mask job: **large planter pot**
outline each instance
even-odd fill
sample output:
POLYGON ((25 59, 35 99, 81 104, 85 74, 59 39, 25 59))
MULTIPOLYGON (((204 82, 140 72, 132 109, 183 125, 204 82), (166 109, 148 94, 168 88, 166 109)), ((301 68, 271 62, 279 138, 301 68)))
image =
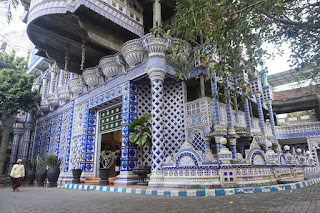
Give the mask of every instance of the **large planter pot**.
POLYGON ((106 76, 108 80, 110 80, 120 75, 121 75, 121 73, 125 72, 125 63, 119 53, 115 54, 117 55, 110 56, 106 56, 101 59, 100 60, 99 65, 104 75, 106 76))
POLYGON ((94 87, 98 85, 99 85, 99 81, 100 77, 97 72, 97 68, 95 67, 91 67, 93 68, 88 68, 83 71, 82 76, 87 85, 91 86, 89 87, 94 87))
POLYGON ((101 186, 109 185, 109 183, 108 179, 110 176, 111 168, 100 168, 99 171, 101 181, 100 179, 99 184, 101 186))
POLYGON ((27 184, 29 185, 33 185, 33 183, 35 179, 35 172, 37 171, 33 170, 27 170, 26 172, 26 176, 27 184))
POLYGON ((49 168, 47 172, 47 176, 49 184, 48 182, 47 187, 57 187, 57 181, 59 177, 60 171, 60 169, 58 168, 49 168))
POLYGON ((59 106, 59 101, 56 95, 57 94, 49 94, 47 97, 48 104, 52 107, 54 108, 58 106, 59 106))
POLYGON ((62 101, 68 101, 70 99, 70 95, 68 86, 62 86, 64 87, 59 87, 57 90, 58 95, 58 99, 62 101))
POLYGON ((81 183, 80 178, 82 171, 82 169, 72 169, 72 174, 73 176, 72 183, 81 183))
POLYGON ((50 111, 50 107, 49 106, 46 102, 45 100, 43 101, 41 101, 40 108, 43 112, 49 112, 50 111))
POLYGON ((146 182, 147 174, 151 173, 151 169, 147 167, 142 167, 144 168, 133 168, 132 172, 133 170, 133 174, 134 173, 138 175, 139 183, 138 181, 137 185, 147 186, 149 184, 146 182))
POLYGON ((82 79, 82 77, 78 76, 76 77, 75 77, 69 80, 68 84, 70 91, 71 92, 72 92, 74 96, 77 96, 85 92, 86 88, 86 87, 82 79))
POLYGON ((133 39, 135 40, 126 41, 128 42, 124 43, 121 49, 121 54, 123 55, 124 59, 130 67, 134 67, 142 63, 146 60, 148 56, 147 52, 143 46, 141 40, 139 39, 133 39))
POLYGON ((144 48, 145 47, 146 48, 149 54, 149 57, 153 55, 157 55, 162 54, 164 55, 165 51, 169 48, 171 44, 173 39, 170 37, 166 35, 165 36, 164 38, 160 37, 161 36, 156 37, 150 33, 149 33, 142 38, 142 43, 144 48))
POLYGON ((172 50, 172 54, 166 56, 169 57, 169 61, 170 63, 180 65, 184 63, 190 56, 192 49, 191 45, 187 42, 179 39, 175 39, 171 48, 172 50))
POLYGON ((35 178, 37 183, 37 186, 44 186, 44 181, 46 178, 47 174, 47 170, 36 170, 35 174, 35 178))

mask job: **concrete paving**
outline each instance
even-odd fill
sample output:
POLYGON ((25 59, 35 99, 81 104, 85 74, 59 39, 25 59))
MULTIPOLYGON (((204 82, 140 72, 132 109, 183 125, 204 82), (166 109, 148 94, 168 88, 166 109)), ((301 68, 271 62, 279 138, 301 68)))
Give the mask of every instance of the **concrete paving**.
POLYGON ((284 191, 249 194, 215 197, 172 197, 145 195, 116 193, 117 192, 105 192, 90 190, 81 190, 33 187, 21 187, 19 192, 12 192, 12 189, 8 187, 0 187, 0 213, 39 213, 46 212, 63 213, 67 212, 78 213, 92 212, 107 213, 114 213, 119 212, 123 213, 134 212, 144 213, 179 212, 185 213, 216 212, 226 213, 237 212, 306 212, 311 213, 316 212, 320 212, 320 183, 315 185, 301 189, 284 191))

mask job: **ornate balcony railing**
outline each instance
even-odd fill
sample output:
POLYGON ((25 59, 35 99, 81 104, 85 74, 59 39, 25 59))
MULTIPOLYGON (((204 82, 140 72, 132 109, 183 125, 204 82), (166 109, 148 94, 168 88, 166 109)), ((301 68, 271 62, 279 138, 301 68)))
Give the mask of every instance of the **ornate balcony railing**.
POLYGON ((320 122, 314 122, 316 123, 303 124, 299 125, 281 126, 276 126, 276 131, 277 139, 285 139, 296 138, 314 136, 319 136, 320 134, 320 122))
POLYGON ((134 33, 139 36, 145 35, 144 34, 143 20, 142 13, 140 8, 140 15, 136 9, 140 6, 135 2, 135 9, 132 2, 132 8, 129 4, 125 4, 120 1, 114 0, 50 0, 32 0, 30 6, 29 14, 28 19, 28 24, 40 17, 51 14, 64 14, 68 12, 74 13, 79 7, 83 5, 110 20, 116 23, 126 29, 134 33))

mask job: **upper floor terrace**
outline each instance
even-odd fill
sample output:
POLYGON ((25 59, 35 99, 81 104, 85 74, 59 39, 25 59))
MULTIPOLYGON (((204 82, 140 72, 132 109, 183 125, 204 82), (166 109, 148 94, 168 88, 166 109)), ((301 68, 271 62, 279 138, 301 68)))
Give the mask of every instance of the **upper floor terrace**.
POLYGON ((140 37, 147 33, 152 26, 155 13, 160 13, 160 20, 166 20, 172 17, 174 5, 172 1, 147 0, 143 1, 135 0, 68 0, 64 1, 60 0, 34 0, 28 1, 26 0, 22 2, 28 10, 27 31, 29 38, 39 50, 38 55, 49 58, 55 61, 59 68, 64 69, 66 62, 66 58, 68 58, 68 71, 78 74, 82 74, 82 70, 86 68, 96 66, 101 58, 106 55, 111 55, 120 51, 121 47, 126 41, 140 37), (153 6, 154 2, 158 4, 157 8, 153 6))

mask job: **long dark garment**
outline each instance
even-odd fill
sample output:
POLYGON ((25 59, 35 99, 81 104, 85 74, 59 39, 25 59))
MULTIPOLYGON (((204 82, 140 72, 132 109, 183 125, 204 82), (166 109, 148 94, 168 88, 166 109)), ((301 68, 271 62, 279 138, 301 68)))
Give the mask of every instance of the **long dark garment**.
POLYGON ((13 190, 18 189, 16 188, 20 187, 21 178, 13 178, 13 185, 12 186, 13 190))

